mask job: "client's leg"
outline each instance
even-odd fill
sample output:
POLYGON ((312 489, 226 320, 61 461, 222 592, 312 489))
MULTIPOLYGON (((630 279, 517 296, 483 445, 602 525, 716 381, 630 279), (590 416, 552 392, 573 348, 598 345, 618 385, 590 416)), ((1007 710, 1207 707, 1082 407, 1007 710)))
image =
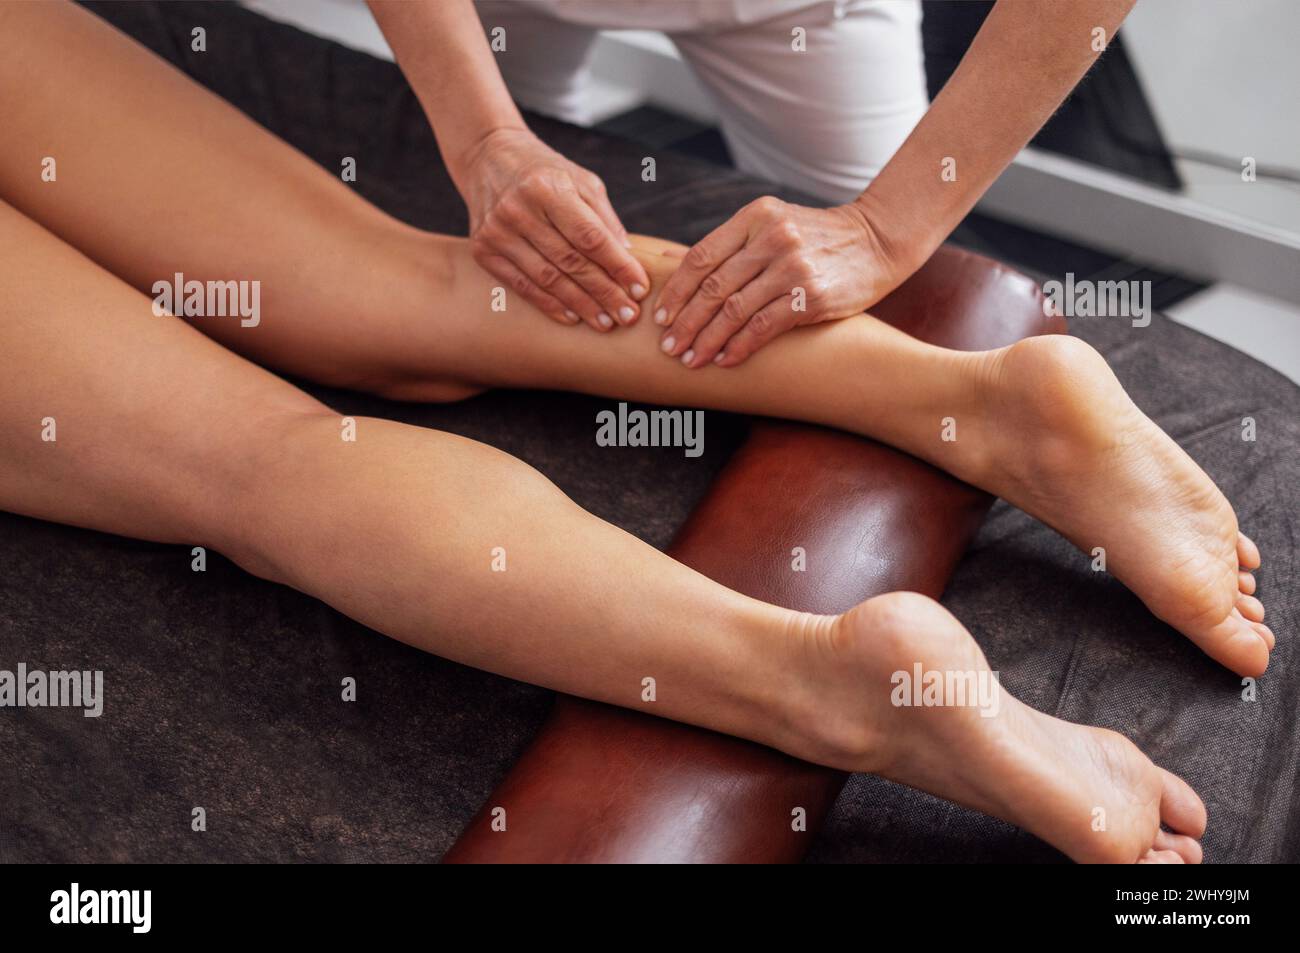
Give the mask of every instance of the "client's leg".
MULTIPOLYGON (((256 360, 314 379, 409 399, 447 399, 490 385, 535 386, 789 417, 845 428, 898 446, 1007 499, 1057 528, 1085 551, 1104 548, 1108 567, 1162 617, 1220 661, 1245 675, 1263 672, 1273 640, 1249 576, 1238 569, 1258 567, 1258 552, 1239 532, 1232 508, 1198 466, 1132 404, 1100 358, 1083 343, 1062 337, 1030 340, 1000 351, 968 354, 928 346, 868 318, 849 320, 787 334, 738 369, 688 371, 655 351, 656 332, 646 324, 605 336, 544 321, 516 297, 505 313, 492 312, 493 282, 473 264, 463 242, 428 235, 394 222, 280 141, 83 10, 59 4, 0 5, 0 102, 13 144, 0 158, 0 195, 141 290, 180 271, 187 279, 260 280, 262 317, 253 328, 229 318, 194 318, 203 331, 256 360), (42 156, 57 159, 58 180, 41 179, 42 156)), ((646 251, 658 281, 672 262, 646 251)))
POLYGON ((990 680, 980 649, 954 619, 928 599, 903 593, 875 598, 840 618, 786 611, 730 591, 578 508, 529 466, 462 438, 365 417, 349 423, 278 378, 227 351, 170 316, 153 317, 148 300, 0 202, 0 354, 0 508, 133 536, 219 548, 251 571, 298 587, 392 637, 464 662, 555 688, 736 734, 842 769, 875 771, 1020 824, 1080 860, 1199 860, 1205 808, 1186 784, 1157 767, 1118 734, 1055 720, 1015 701, 990 680), (895 679, 919 666, 927 673, 968 675, 981 690, 967 698, 926 694, 923 708, 894 702, 895 679))

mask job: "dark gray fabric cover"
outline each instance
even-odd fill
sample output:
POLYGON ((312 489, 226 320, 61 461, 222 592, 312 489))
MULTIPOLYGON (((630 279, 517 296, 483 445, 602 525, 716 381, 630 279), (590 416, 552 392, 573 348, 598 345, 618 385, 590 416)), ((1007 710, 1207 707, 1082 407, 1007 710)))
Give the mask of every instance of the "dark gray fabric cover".
MULTIPOLYGON (((413 861, 438 859, 527 743, 549 708, 550 693, 440 660, 388 640, 299 593, 255 579, 215 556, 205 574, 191 572, 188 548, 142 543, 0 513, 0 668, 103 669, 107 699, 103 717, 89 720, 72 710, 0 709, 0 861, 413 861), (358 701, 340 702, 340 679, 357 678, 358 701), (194 806, 207 810, 207 832, 190 831, 194 806)), ((1255 702, 1241 701, 1239 681, 1156 621, 1116 582, 1089 572, 1086 559, 1051 531, 1000 503, 953 581, 945 603, 971 628, 1010 690, 1044 711, 1126 732, 1160 763, 1187 776, 1209 804, 1208 860, 1300 860, 1294 793, 1297 765, 1294 572, 1300 396, 1287 380, 1227 347, 1159 318, 1145 330, 1110 321, 1078 322, 1074 330, 1103 350, 1137 401, 1203 464, 1226 492, 1268 560, 1259 580, 1280 645, 1255 702), (1239 423, 1246 414, 1257 419, 1258 441, 1242 442, 1239 423)), ((396 68, 228 5, 139 3, 92 7, 332 170, 346 154, 358 158, 358 191, 419 227, 464 234, 465 220, 418 107, 396 68), (190 52, 189 31, 199 24, 208 30, 208 53, 190 52)), ((609 402, 567 395, 496 393, 455 406, 411 406, 311 388, 345 412, 382 415, 483 440, 535 464, 584 507, 663 547, 743 434, 743 421, 710 412, 706 454, 696 461, 670 450, 595 451, 594 413, 609 402)), ((1053 860, 1060 855, 1009 826, 874 778, 854 777, 810 856, 819 861, 1053 860)), ((640 149, 581 130, 538 120, 541 135, 603 176, 628 228, 690 242, 766 188, 752 179, 672 155, 658 154, 658 183, 640 182, 640 149)))

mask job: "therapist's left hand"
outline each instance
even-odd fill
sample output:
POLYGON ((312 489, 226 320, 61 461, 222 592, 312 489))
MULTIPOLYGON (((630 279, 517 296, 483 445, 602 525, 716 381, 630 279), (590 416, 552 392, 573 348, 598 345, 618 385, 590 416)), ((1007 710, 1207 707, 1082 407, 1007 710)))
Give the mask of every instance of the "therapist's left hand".
POLYGON ((883 243, 861 206, 853 204, 825 209, 804 208, 767 195, 751 203, 687 251, 677 272, 665 283, 654 305, 654 320, 666 327, 661 336, 661 349, 693 369, 712 363, 722 367, 736 366, 777 336, 794 327, 852 316, 872 305, 901 282, 883 243))

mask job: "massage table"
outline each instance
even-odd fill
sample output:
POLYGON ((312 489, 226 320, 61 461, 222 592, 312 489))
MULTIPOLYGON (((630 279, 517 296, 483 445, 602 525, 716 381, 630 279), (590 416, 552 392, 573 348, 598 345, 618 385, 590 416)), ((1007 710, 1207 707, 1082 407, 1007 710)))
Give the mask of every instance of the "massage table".
MULTIPOLYGON (((189 547, 145 543, 0 513, 0 657, 34 667, 103 669, 106 695, 103 718, 44 708, 0 714, 0 861, 317 861, 552 860, 1061 861, 1054 849, 1003 823, 869 775, 843 776, 736 739, 586 702, 457 665, 387 639, 304 595, 253 577, 211 553, 206 574, 191 572, 189 547), (507 805, 508 831, 485 830, 481 819, 507 805), (341 678, 356 678, 357 701, 339 702, 341 678), (190 830, 193 807, 206 809, 207 831, 190 830), (807 830, 793 830, 794 808, 804 808, 807 830)), ((617 402, 566 394, 495 392, 454 405, 393 404, 370 396, 307 386, 343 413, 382 416, 483 440, 536 466, 581 505, 730 586, 796 608, 837 611, 875 592, 907 587, 938 596, 973 633, 1009 690, 1041 711, 1121 731, 1197 788, 1208 804, 1207 861, 1300 861, 1295 785, 1300 745, 1294 641, 1300 389, 1237 351, 1157 316, 1145 330, 1096 318, 1070 327, 1104 353, 1138 403, 1204 466, 1232 501, 1267 559, 1258 579, 1279 644, 1254 701, 1243 700, 1241 682, 1150 616, 1134 597, 1048 528, 916 461, 871 442, 811 427, 708 412, 705 455, 693 460, 672 449, 596 447, 594 416, 617 402), (808 549, 808 572, 789 572, 790 546, 808 549), (1254 416, 1259 439, 1242 442, 1240 419, 1254 416)), ((396 67, 226 4, 154 4, 88 5, 332 170, 344 154, 359 157, 357 190, 392 213, 420 227, 463 235, 467 224, 419 107, 396 67), (190 50, 190 30, 208 28, 208 53, 190 50)), ((638 178, 643 147, 539 118, 531 124, 553 146, 602 175, 627 228, 690 243, 759 194, 797 195, 725 169, 664 151, 655 185, 638 178)), ((1035 281, 951 246, 876 311, 911 334, 958 348, 986 347, 1059 328, 1039 309, 1035 281)))

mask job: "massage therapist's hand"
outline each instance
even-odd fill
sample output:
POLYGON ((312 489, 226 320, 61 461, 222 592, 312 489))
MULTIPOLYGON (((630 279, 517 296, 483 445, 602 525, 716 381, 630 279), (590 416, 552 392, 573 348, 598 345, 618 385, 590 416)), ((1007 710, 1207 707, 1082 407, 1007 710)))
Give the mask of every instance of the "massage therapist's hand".
POLYGON ((488 134, 467 157, 458 177, 470 216, 471 251, 478 264, 554 319, 572 325, 582 320, 600 331, 635 321, 650 282, 644 269, 627 248, 627 234, 609 202, 602 179, 549 148, 526 129, 501 129, 488 134))
POLYGON ((751 203, 685 253, 680 269, 665 283, 654 304, 655 322, 667 326, 661 336, 661 350, 693 368, 713 363, 723 367, 736 366, 774 338, 793 327, 856 315, 880 299, 906 276, 898 275, 862 208, 857 203, 822 210, 795 205, 767 195, 751 203))

